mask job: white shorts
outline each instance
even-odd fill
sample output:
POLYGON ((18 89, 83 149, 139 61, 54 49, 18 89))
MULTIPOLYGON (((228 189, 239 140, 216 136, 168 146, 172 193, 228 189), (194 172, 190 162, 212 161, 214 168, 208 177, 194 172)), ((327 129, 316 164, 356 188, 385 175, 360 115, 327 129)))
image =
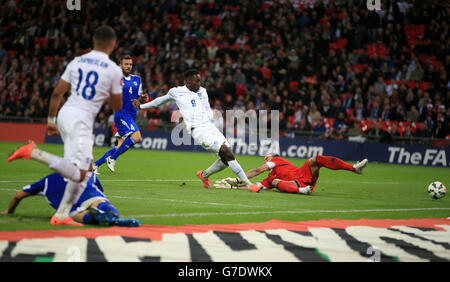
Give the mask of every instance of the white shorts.
POLYGON ((85 201, 76 209, 70 212, 69 216, 72 217, 73 217, 79 213, 80 213, 90 208, 92 204, 96 202, 97 201, 103 201, 107 202, 109 200, 103 197, 94 197, 85 201))
POLYGON ((228 147, 232 147, 222 133, 215 126, 211 125, 212 126, 199 127, 192 130, 191 134, 195 142, 201 146, 208 151, 213 153, 217 156, 222 145, 224 144, 228 147))
POLYGON ((93 159, 93 120, 86 111, 81 110, 74 107, 64 107, 59 111, 57 119, 58 129, 64 144, 64 159, 67 159, 78 167, 83 170, 88 170, 93 159))

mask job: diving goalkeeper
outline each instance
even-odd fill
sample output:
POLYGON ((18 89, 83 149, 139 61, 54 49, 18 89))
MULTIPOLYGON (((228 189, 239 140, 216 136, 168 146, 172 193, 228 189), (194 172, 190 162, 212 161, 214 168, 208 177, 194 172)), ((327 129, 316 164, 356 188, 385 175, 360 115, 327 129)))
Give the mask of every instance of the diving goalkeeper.
MULTIPOLYGON (((308 159, 302 167, 297 167, 288 161, 276 154, 267 154, 264 158, 264 163, 262 166, 252 169, 246 173, 248 179, 255 177, 266 171, 270 171, 269 176, 262 181, 251 185, 248 189, 252 192, 259 192, 261 189, 266 190, 276 188, 283 192, 289 193, 308 194, 312 193, 317 182, 320 168, 325 167, 334 170, 346 170, 354 172, 358 174, 362 174, 363 170, 367 165, 368 161, 367 158, 352 165, 340 159, 335 157, 318 155, 308 159)), ((229 178, 231 177, 216 181, 214 187, 218 188, 230 188, 247 189, 238 178, 229 178)))

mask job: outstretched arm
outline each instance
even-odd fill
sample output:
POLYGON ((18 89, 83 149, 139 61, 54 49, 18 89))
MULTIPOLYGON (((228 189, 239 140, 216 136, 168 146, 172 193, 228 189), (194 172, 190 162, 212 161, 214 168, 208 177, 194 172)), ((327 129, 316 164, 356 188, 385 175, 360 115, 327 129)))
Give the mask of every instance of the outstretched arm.
POLYGON ((249 179, 255 177, 264 172, 270 170, 269 166, 266 164, 262 165, 262 166, 252 169, 246 173, 246 174, 249 179))
POLYGON ((150 102, 143 104, 142 104, 136 99, 134 99, 132 100, 133 106, 137 108, 138 109, 145 109, 157 107, 166 103, 172 100, 173 100, 171 96, 167 94, 167 95, 162 96, 155 99, 150 102))
POLYGON ((15 193, 11 200, 7 210, 1 213, 2 214, 12 214, 14 213, 17 206, 19 205, 20 201, 26 197, 31 196, 31 194, 23 191, 24 190, 20 190, 15 193))

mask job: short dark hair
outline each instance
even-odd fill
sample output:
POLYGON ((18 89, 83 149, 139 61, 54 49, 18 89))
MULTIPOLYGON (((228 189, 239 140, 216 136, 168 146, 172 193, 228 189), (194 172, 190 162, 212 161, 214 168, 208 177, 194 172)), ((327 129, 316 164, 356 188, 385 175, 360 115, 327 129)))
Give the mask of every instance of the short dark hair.
POLYGON ((121 56, 119 60, 120 65, 121 64, 123 60, 132 60, 132 56, 128 54, 125 54, 121 56))
POLYGON ((195 69, 191 69, 186 71, 185 70, 184 77, 186 79, 187 79, 192 76, 194 75, 198 75, 199 73, 199 71, 195 69))
POLYGON ((94 34, 93 38, 94 38, 96 44, 100 47, 106 47, 111 41, 116 39, 116 35, 114 29, 109 26, 105 25, 97 28, 94 32, 94 34))

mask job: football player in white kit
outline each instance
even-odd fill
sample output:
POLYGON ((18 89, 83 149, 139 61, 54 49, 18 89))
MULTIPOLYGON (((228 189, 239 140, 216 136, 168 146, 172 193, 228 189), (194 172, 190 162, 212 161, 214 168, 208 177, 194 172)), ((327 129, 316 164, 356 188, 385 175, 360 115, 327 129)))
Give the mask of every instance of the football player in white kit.
POLYGON ((145 109, 157 107, 171 101, 175 101, 178 107, 189 132, 197 144, 199 144, 208 151, 212 152, 220 157, 210 167, 205 170, 197 172, 197 176, 201 179, 205 188, 210 188, 209 176, 222 170, 228 166, 249 188, 251 184, 239 163, 235 159, 229 143, 222 133, 215 127, 213 113, 210 106, 208 96, 206 89, 200 86, 201 82, 200 73, 196 70, 189 70, 184 73, 185 82, 184 86, 171 88, 166 95, 157 98, 150 102, 141 105, 139 101, 133 99, 133 105, 140 109, 145 109))
POLYGON ((48 135, 52 136, 60 133, 64 144, 64 158, 59 157, 41 150, 32 142, 18 149, 9 157, 8 161, 22 158, 35 160, 44 163, 50 168, 69 180, 61 202, 50 222, 53 225, 72 225, 77 226, 81 225, 69 217, 70 210, 83 192, 92 173, 93 127, 95 118, 105 100, 109 99, 112 108, 116 113, 122 108, 122 71, 116 63, 109 59, 109 56, 115 48, 116 38, 114 30, 108 26, 101 26, 95 30, 93 38, 94 49, 88 53, 75 58, 67 65, 66 69, 53 92, 50 103, 47 130, 48 135), (63 95, 70 90, 71 94, 64 105, 58 112, 63 95))

